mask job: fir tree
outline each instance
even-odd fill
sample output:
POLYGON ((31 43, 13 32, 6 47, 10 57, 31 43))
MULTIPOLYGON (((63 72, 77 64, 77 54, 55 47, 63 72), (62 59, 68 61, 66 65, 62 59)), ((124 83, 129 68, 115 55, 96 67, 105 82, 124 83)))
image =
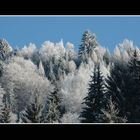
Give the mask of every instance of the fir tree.
POLYGON ((85 31, 82 38, 82 42, 79 49, 79 55, 78 53, 79 57, 79 58, 82 62, 83 61, 87 62, 87 58, 90 57, 91 57, 93 50, 98 46, 98 42, 97 42, 95 34, 94 34, 89 31, 85 31))
POLYGON ((1 116, 0 122, 3 123, 10 123, 11 119, 10 121, 11 116, 11 114, 10 116, 11 110, 10 105, 6 94, 4 94, 3 97, 2 104, 3 102, 1 110, 1 114, 0 118, 1 116))
POLYGON ((133 79, 134 79, 136 83, 140 83, 140 61, 138 56, 138 52, 135 50, 129 62, 129 69, 133 77, 133 79))
POLYGON ((116 103, 112 101, 112 100, 111 96, 108 102, 107 108, 104 110, 101 111, 104 113, 104 122, 107 123, 125 123, 127 121, 125 117, 124 118, 119 116, 119 110, 116 106, 116 103))
POLYGON ((45 77, 45 73, 44 68, 41 60, 39 64, 39 70, 38 68, 39 74, 40 76, 45 77))
POLYGON ((56 89, 55 88, 54 92, 50 93, 50 95, 48 96, 46 105, 43 111, 42 112, 42 122, 50 123, 59 122, 60 122, 61 113, 60 110, 61 112, 60 99, 58 94, 58 90, 56 89))
POLYGON ((4 61, 5 60, 11 55, 12 49, 12 48, 9 44, 5 39, 0 39, 0 59, 4 61))
POLYGON ((133 98, 132 95, 132 87, 133 83, 131 75, 131 72, 130 74, 126 61, 125 63, 120 61, 121 60, 117 60, 112 67, 110 72, 110 76, 107 77, 106 81, 106 85, 107 93, 108 97, 112 97, 112 101, 115 102, 116 109, 117 107, 119 111, 118 115, 121 117, 122 117, 126 116, 129 123, 130 112, 131 114, 132 109, 132 105, 131 103, 133 98))
POLYGON ((0 60, 0 78, 2 76, 3 72, 3 61, 0 60))
POLYGON ((22 113, 21 118, 24 123, 40 123, 41 120, 40 119, 41 115, 42 105, 39 103, 38 98, 36 95, 34 98, 33 96, 34 100, 32 100, 32 102, 26 107, 25 112, 22 113))
POLYGON ((80 118, 81 116, 81 122, 84 123, 99 123, 103 122, 103 111, 102 113, 101 109, 104 109, 106 105, 104 104, 106 104, 106 100, 104 94, 104 83, 102 73, 100 71, 100 67, 99 64, 96 68, 95 66, 94 75, 93 74, 92 79, 89 85, 90 87, 89 86, 89 91, 87 97, 84 98, 84 105, 85 103, 86 107, 84 107, 82 112, 81 113, 80 118))
POLYGON ((108 49, 106 49, 106 51, 103 57, 103 59, 105 62, 106 66, 108 66, 110 62, 110 54, 108 49))
POLYGON ((133 53, 133 54, 130 60, 128 65, 130 73, 131 73, 131 80, 132 82, 131 87, 129 101, 128 99, 129 109, 130 114, 129 117, 129 122, 134 122, 132 123, 140 122, 140 99, 139 101, 140 97, 140 85, 139 87, 140 83, 140 62, 139 58, 138 53, 135 49, 133 53))

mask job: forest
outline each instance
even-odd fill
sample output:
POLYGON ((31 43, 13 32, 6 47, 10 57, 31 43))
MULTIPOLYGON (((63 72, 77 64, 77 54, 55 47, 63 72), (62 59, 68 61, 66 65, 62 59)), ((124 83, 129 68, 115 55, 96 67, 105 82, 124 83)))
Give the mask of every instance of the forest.
POLYGON ((59 43, 54 43, 50 41, 45 41, 40 48, 35 45, 36 44, 31 43, 27 46, 20 48, 13 48, 8 41, 4 39, 0 39, 0 123, 48 123, 55 124, 72 123, 76 124, 83 123, 140 123, 140 50, 131 40, 125 39, 122 43, 118 44, 112 52, 107 48, 100 45, 94 32, 87 30, 81 36, 81 42, 79 42, 78 52, 72 43, 68 42, 65 45, 62 39, 59 43))

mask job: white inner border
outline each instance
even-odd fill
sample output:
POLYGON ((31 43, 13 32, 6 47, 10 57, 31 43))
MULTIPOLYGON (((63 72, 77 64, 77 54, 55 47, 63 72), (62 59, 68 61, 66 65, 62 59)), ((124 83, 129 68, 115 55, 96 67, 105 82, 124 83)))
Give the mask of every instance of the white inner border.
MULTIPOLYGON (((115 17, 113 18, 120 17, 133 17, 131 18, 136 17, 140 17, 140 15, 0 15, 0 17, 85 17, 83 18, 90 17, 115 17)), ((20 125, 18 124, 23 125, 27 125, 32 124, 39 125, 37 124, 42 125, 48 125, 46 124, 50 125, 48 124, 54 125, 52 124, 56 125, 54 124, 61 125, 66 124, 70 125, 68 124, 72 125, 70 124, 76 125, 74 124, 85 125, 103 125, 101 124, 106 125, 115 125, 119 124, 122 125, 126 125, 133 124, 131 125, 136 124, 140 124, 140 123, 5 123, 6 126, 7 125, 13 124, 20 125)), ((4 124, 4 123, 0 123, 0 124, 4 124)))
POLYGON ((0 17, 140 17, 140 15, 0 15, 0 17))

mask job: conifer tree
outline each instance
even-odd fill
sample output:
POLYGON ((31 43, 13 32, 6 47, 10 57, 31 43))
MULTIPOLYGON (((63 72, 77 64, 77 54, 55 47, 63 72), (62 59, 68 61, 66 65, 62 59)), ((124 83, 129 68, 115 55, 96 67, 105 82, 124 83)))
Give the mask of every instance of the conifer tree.
POLYGON ((32 100, 32 102, 26 107, 25 112, 22 113, 21 118, 24 123, 40 123, 41 119, 40 120, 41 117, 42 105, 39 103, 38 98, 36 95, 34 98, 33 96, 34 100, 32 100))
POLYGON ((83 33, 82 42, 79 49, 79 55, 78 53, 80 61, 84 61, 87 62, 87 58, 90 57, 91 57, 93 50, 98 46, 98 42, 97 42, 95 34, 94 34, 87 30, 88 31, 86 31, 83 33))
POLYGON ((104 122, 107 123, 124 123, 128 120, 124 117, 120 117, 119 114, 119 110, 116 106, 116 103, 112 101, 112 100, 111 96, 108 102, 107 108, 104 110, 101 111, 104 113, 104 122))
POLYGON ((40 61, 39 66, 39 74, 40 76, 45 77, 45 73, 44 68, 42 62, 43 61, 40 61))
POLYGON ((110 54, 108 49, 106 49, 106 51, 103 57, 103 59, 105 62, 106 66, 108 66, 110 62, 110 54))
POLYGON ((5 39, 0 39, 0 59, 4 61, 5 60, 11 55, 12 49, 12 48, 9 44, 5 39))
POLYGON ((135 50, 137 49, 135 49, 132 55, 128 64, 129 70, 131 74, 131 79, 132 83, 131 85, 130 96, 128 102, 130 115, 129 116, 129 122, 131 122, 135 123, 140 122, 140 100, 139 102, 140 96, 140 85, 139 87, 140 83, 140 62, 138 54, 139 53, 135 50))
POLYGON ((3 61, 0 60, 0 78, 2 76, 3 72, 3 61))
POLYGON ((2 123, 10 123, 11 122, 10 117, 11 119, 11 113, 10 115, 11 111, 10 105, 8 101, 7 94, 5 94, 3 95, 2 106, 1 110, 1 114, 0 118, 1 116, 0 121, 2 123))
POLYGON ((47 99, 47 102, 43 111, 42 112, 42 122, 50 123, 59 122, 60 122, 60 118, 61 114, 60 109, 61 109, 60 102, 60 98, 58 94, 58 90, 56 89, 55 88, 54 92, 50 93, 50 94, 47 99))
POLYGON ((120 61, 121 60, 117 60, 112 67, 110 72, 110 76, 107 77, 106 82, 106 91, 109 98, 111 97, 113 102, 115 102, 116 109, 117 107, 119 111, 118 115, 121 117, 127 116, 126 117, 129 123, 129 120, 130 114, 132 110, 132 105, 131 103, 133 98, 132 97, 132 90, 133 80, 132 82, 131 72, 130 74, 126 61, 125 63, 120 61))
POLYGON ((99 123, 103 122, 103 111, 102 113, 101 109, 104 109, 106 105, 106 100, 104 94, 104 83, 102 73, 100 71, 100 67, 99 65, 95 67, 93 77, 92 75, 92 79, 89 85, 89 90, 88 95, 84 98, 84 102, 83 103, 87 106, 83 108, 83 111, 82 111, 80 116, 82 124, 83 123, 99 123))
POLYGON ((131 58, 129 62, 129 69, 132 74, 133 78, 137 84, 140 83, 140 61, 138 55, 138 53, 135 49, 134 53, 133 53, 131 58))

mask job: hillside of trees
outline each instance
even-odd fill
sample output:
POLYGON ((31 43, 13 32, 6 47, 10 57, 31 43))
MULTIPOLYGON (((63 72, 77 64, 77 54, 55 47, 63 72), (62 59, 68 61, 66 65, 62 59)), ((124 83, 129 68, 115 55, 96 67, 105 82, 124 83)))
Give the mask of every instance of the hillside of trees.
POLYGON ((134 46, 133 42, 126 39, 115 47, 113 54, 106 48, 100 45, 95 34, 88 30, 82 34, 78 52, 75 49, 73 44, 69 42, 64 45, 63 41, 56 43, 45 41, 40 48, 31 43, 29 45, 22 48, 12 48, 8 42, 4 39, 0 39, 0 123, 75 123, 140 123, 140 51, 138 47, 134 46))

